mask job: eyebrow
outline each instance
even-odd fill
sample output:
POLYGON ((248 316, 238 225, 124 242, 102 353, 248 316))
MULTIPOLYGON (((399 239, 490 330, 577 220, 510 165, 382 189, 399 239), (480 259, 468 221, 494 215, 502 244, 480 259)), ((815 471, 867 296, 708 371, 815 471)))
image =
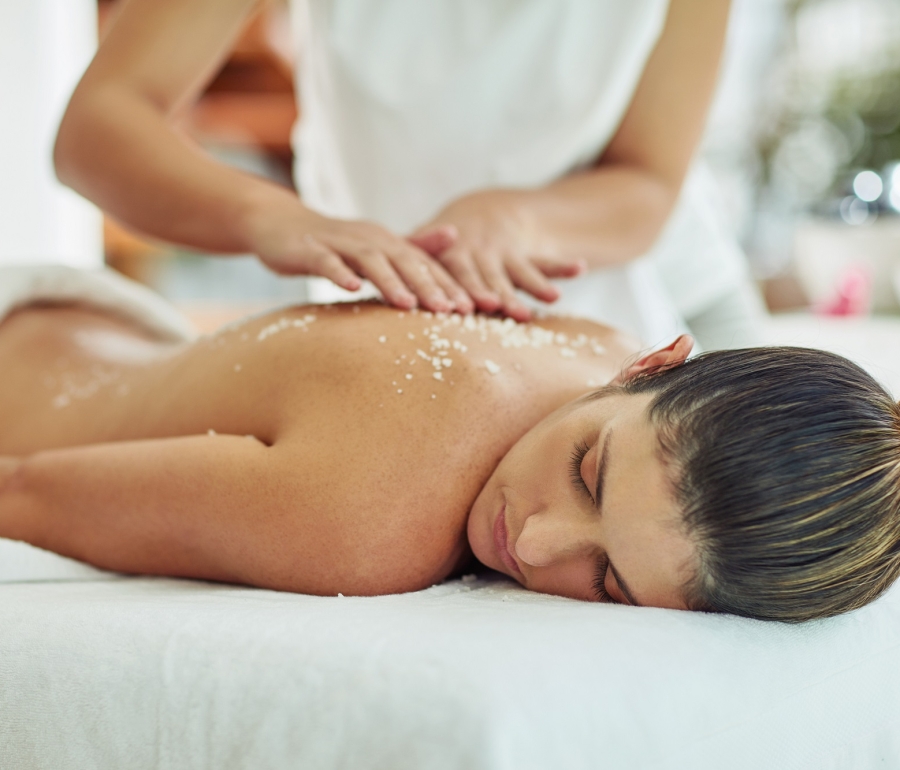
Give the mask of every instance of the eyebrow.
POLYGON ((610 429, 606 434, 601 451, 598 454, 598 462, 596 470, 596 483, 594 495, 595 507, 602 513, 602 503, 603 489, 608 462, 610 441, 612 430, 610 429))
POLYGON ((644 606, 639 602, 637 601, 627 584, 623 579, 610 560, 608 564, 608 568, 612 573, 616 580, 618 586, 621 591, 630 604, 639 607, 644 606))
MULTIPOLYGON (((599 456, 596 477, 597 479, 594 498, 596 506, 602 517, 602 496, 605 477, 608 467, 610 441, 612 429, 608 429, 599 456)), ((636 600, 626 581, 622 577, 607 556, 608 568, 612 573, 621 591, 630 604, 639 607, 643 605, 636 600)))

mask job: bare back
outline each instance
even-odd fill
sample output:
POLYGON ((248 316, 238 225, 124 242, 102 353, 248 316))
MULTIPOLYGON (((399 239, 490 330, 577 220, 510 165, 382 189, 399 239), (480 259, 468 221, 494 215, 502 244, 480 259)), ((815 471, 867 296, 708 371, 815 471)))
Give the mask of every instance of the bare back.
MULTIPOLYGON (((170 461, 158 484, 172 485, 165 498, 170 509, 177 490, 195 489, 193 505, 210 507, 207 516, 227 533, 231 516, 251 520, 271 515, 282 521, 286 539, 295 538, 296 571, 335 572, 337 584, 362 593, 353 576, 377 574, 389 590, 409 590, 444 578, 466 554, 465 523, 470 506, 498 461, 521 435, 557 407, 610 380, 636 348, 635 342, 597 324, 571 319, 547 319, 531 326, 481 317, 440 316, 365 305, 295 307, 245 320, 189 344, 160 343, 124 321, 76 306, 24 309, 0 324, 0 358, 9 374, 0 385, 0 455, 27 457, 95 449, 92 471, 98 466, 97 451, 128 447, 139 466, 142 448, 149 459, 166 440, 174 447, 188 446, 207 464, 221 452, 232 471, 206 489, 192 460, 170 461)), ((209 566, 198 556, 192 567, 191 552, 154 562, 128 557, 100 558, 71 547, 71 554, 118 569, 229 579, 319 593, 333 592, 333 580, 291 577, 283 567, 269 578, 262 566, 250 575, 209 566)), ((168 520, 170 529, 184 519, 168 520)))

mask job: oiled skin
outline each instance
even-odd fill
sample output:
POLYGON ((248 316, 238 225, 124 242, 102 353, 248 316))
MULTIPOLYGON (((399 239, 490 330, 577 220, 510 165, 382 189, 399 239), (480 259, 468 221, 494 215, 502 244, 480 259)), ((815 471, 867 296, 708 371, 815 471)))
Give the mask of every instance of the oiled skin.
POLYGON ((504 347, 497 331, 466 330, 463 323, 371 304, 297 307, 246 320, 186 345, 159 342, 128 322, 78 306, 35 307, 17 311, 0 325, 0 426, 0 453, 10 473, 0 496, 0 536, 15 537, 116 570, 225 580, 310 593, 370 594, 419 589, 444 578, 469 557, 465 529, 469 508, 499 460, 524 433, 553 410, 613 378, 637 348, 635 341, 605 327, 576 319, 543 319, 538 325, 570 339, 584 333, 597 344, 504 347), (442 382, 417 349, 433 356, 431 332, 452 347, 440 349, 442 382), (141 510, 135 524, 122 513, 135 505, 141 510), (284 318, 288 328, 263 333, 284 318))

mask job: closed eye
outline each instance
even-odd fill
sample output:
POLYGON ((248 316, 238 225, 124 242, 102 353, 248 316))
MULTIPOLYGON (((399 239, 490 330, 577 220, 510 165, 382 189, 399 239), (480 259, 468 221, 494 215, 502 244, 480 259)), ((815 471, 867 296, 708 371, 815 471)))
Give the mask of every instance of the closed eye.
POLYGON ((609 559, 606 555, 602 555, 597 561, 592 585, 597 601, 605 603, 621 603, 611 597, 606 589, 605 584, 610 565, 609 559))
POLYGON ((590 449, 590 447, 586 441, 579 441, 575 446, 571 454, 569 464, 570 477, 577 490, 584 494, 593 502, 593 498, 589 489, 582 475, 581 469, 584 458, 590 449))

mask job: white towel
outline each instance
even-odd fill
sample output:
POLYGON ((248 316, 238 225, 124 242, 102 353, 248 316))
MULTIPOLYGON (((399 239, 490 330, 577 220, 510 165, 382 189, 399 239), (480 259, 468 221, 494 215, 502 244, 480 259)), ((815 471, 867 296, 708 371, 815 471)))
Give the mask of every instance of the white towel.
POLYGON ((196 331, 188 320, 166 301, 147 288, 108 269, 92 270, 81 270, 59 265, 39 266, 0 266, 0 321, 15 309, 39 302, 60 303, 80 303, 104 310, 136 323, 165 340, 186 341, 196 337, 196 331))

